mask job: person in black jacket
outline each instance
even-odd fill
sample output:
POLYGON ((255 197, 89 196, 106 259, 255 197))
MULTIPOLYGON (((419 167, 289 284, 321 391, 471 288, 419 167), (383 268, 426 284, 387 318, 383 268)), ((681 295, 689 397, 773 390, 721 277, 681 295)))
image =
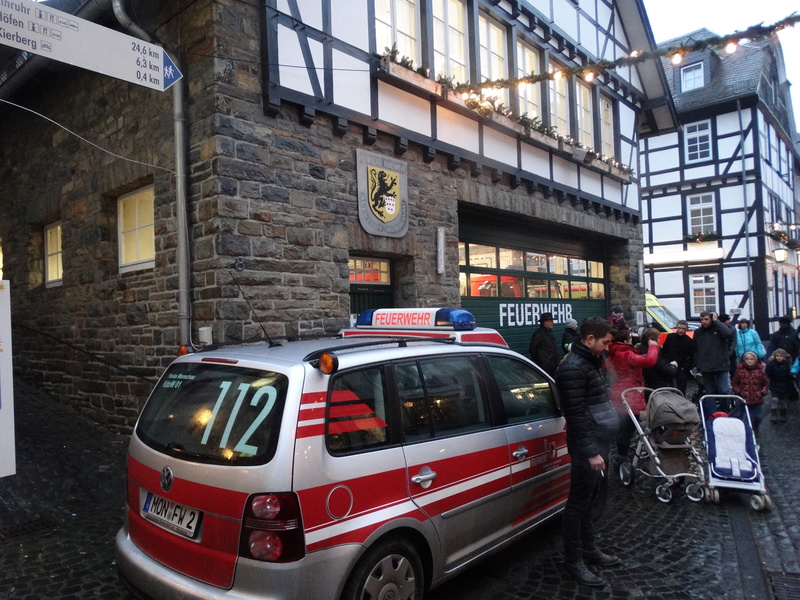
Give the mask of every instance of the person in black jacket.
POLYGON ((529 346, 529 353, 532 360, 550 375, 554 376, 561 354, 558 352, 556 340, 552 330, 554 322, 552 313, 546 312, 541 314, 540 319, 540 327, 533 333, 529 346))
POLYGON ((663 345, 662 351, 666 359, 671 362, 676 361, 678 368, 676 375, 676 387, 681 393, 685 395, 687 387, 687 382, 691 375, 690 372, 694 365, 696 346, 694 339, 686 334, 689 328, 686 320, 678 320, 676 326, 676 331, 667 335, 663 345))
MULTIPOLYGON (((648 368, 643 368, 644 384, 647 388, 655 389, 667 387, 675 387, 675 379, 678 369, 678 363, 667 359, 662 347, 659 353, 655 366, 648 368)), ((649 348, 648 344, 650 340, 657 342, 659 338, 659 331, 654 328, 646 328, 641 334, 641 341, 638 347, 639 354, 646 354, 649 348)))
POLYGON ((798 332, 791 326, 791 318, 788 316, 783 316, 779 318, 779 329, 772 334, 769 340, 767 351, 767 358, 777 349, 781 348, 789 354, 792 363, 797 357, 800 350, 800 340, 798 340, 798 332))
MULTIPOLYGON (((720 321, 714 311, 702 311, 700 315, 701 327, 694 331, 694 338, 696 345, 695 365, 702 375, 704 392, 707 395, 730 395, 732 391, 730 381, 730 363, 729 359, 730 345, 730 338, 733 334, 729 327, 720 321)), ((703 414, 709 415, 713 413, 713 399, 709 399, 703 414)))
POLYGON ((567 447, 571 458, 571 476, 569 496, 562 516, 562 535, 564 546, 565 571, 581 584, 598 587, 606 584, 606 580, 586 568, 586 562, 601 566, 612 566, 621 562, 617 556, 606 554, 597 548, 594 537, 593 522, 604 506, 607 492, 607 480, 605 476, 611 443, 616 439, 619 427, 618 416, 610 402, 602 370, 602 356, 612 338, 610 324, 602 318, 591 317, 584 320, 580 328, 580 339, 573 342, 571 349, 558 366, 555 379, 560 394, 562 411, 566 420, 567 447))

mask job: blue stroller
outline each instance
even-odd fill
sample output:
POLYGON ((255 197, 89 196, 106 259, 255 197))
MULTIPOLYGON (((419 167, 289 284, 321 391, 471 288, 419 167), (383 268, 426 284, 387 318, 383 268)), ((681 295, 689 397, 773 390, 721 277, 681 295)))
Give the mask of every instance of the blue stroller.
POLYGON ((758 447, 744 399, 735 395, 704 395, 699 401, 708 458, 707 465, 707 485, 704 491, 704 497, 707 502, 720 503, 720 488, 751 493, 749 503, 754 510, 759 511, 772 508, 772 502, 765 485, 758 452, 758 447))

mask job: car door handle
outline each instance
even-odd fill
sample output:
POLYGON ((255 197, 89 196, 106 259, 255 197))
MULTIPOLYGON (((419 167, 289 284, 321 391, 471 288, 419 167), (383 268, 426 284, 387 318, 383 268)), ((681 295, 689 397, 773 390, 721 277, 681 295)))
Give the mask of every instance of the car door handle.
POLYGON ((520 461, 522 461, 526 458, 528 454, 528 450, 523 446, 521 445, 517 450, 512 453, 512 455, 520 461))
POLYGON ((431 470, 429 467, 426 466, 421 469, 419 474, 411 477, 412 483, 419 485, 424 489, 430 486, 432 481, 436 479, 437 473, 431 470))

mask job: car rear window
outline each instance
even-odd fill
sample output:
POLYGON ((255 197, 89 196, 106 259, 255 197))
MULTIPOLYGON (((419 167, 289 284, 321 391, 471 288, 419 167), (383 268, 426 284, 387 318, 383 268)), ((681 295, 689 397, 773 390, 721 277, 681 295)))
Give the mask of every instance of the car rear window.
POLYGON ((220 464, 251 465, 268 463, 275 452, 288 383, 287 377, 279 373, 214 364, 181 363, 172 365, 162 378, 148 400, 137 425, 136 433, 145 444, 163 453, 188 460, 220 464))

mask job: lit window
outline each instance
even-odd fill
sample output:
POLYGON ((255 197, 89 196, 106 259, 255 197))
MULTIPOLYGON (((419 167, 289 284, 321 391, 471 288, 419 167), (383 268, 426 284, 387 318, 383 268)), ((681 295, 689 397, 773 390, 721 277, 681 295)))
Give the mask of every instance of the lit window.
POLYGON ((601 108, 600 114, 601 136, 601 154, 608 158, 612 158, 616 156, 615 136, 614 108, 613 101, 601 96, 600 102, 601 108))
POLYGON ((456 82, 465 83, 468 79, 467 26, 465 0, 433 0, 434 55, 434 66, 435 74, 451 78, 456 82))
POLYGON ((57 222, 45 227, 44 233, 45 243, 45 283, 47 287, 61 285, 63 277, 62 248, 62 240, 61 223, 57 222))
MULTIPOLYGON (((539 83, 532 83, 528 84, 519 84, 518 89, 519 115, 526 114, 530 119, 541 118, 541 92, 539 83)), ((528 45, 518 40, 517 45, 518 79, 533 74, 538 74, 540 70, 539 63, 539 53, 528 45)))
POLYGON ((391 49, 395 44, 398 51, 398 59, 407 58, 419 66, 419 58, 417 50, 417 35, 418 27, 417 4, 414 0, 375 0, 376 28, 376 40, 377 52, 382 54, 386 48, 391 49))
POLYGON ((375 285, 390 285, 390 261, 379 259, 369 259, 355 258, 349 260, 349 281, 356 283, 361 283, 375 285))
POLYGON ((692 305, 692 312, 693 316, 697 316, 704 311, 717 311, 717 276, 714 272, 706 274, 694 274, 690 276, 690 290, 692 305))
POLYGON ((713 194, 701 194, 688 197, 689 231, 690 234, 706 234, 715 230, 715 215, 714 198, 713 194))
MULTIPOLYGON (((570 135, 569 118, 568 93, 568 83, 566 77, 560 77, 549 80, 548 86, 550 109, 550 127, 555 128, 558 134, 566 137, 570 135)), ((551 63, 549 71, 550 73, 558 71, 559 67, 551 63)))
POLYGON ((576 91, 577 140, 581 144, 585 147, 590 148, 594 148, 593 132, 593 110, 592 91, 591 86, 578 81, 576 91))
MULTIPOLYGON (((479 18, 480 64, 480 75, 481 81, 504 79, 508 77, 506 63, 506 30, 492 19, 482 13, 479 18)), ((498 95, 503 103, 508 104, 508 90, 487 90, 488 95, 498 95)))
POLYGON ((155 261, 154 215, 154 186, 149 186, 118 198, 118 220, 120 267, 120 272, 126 272, 154 267, 155 261))
POLYGON ((681 91, 685 92, 703 87, 704 85, 704 78, 703 63, 696 63, 691 65, 686 66, 681 69, 681 91))
POLYGON ((685 140, 686 162, 695 162, 711 158, 711 148, 710 125, 709 121, 702 122, 686 125, 685 130, 685 140))

